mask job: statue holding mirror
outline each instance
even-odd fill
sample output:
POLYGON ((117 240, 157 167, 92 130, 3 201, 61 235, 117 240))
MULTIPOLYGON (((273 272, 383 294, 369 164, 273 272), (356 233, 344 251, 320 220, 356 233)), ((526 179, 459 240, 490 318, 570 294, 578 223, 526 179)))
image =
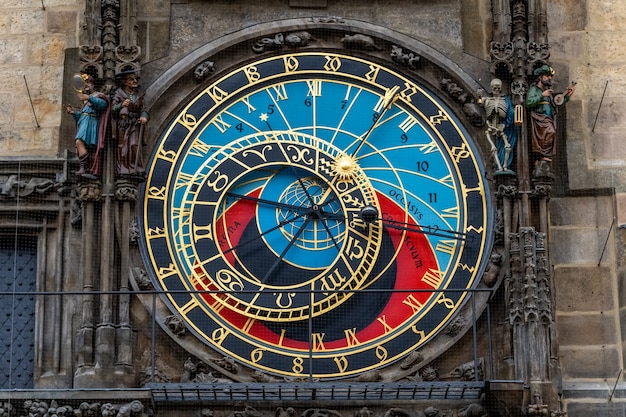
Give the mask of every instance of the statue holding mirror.
POLYGON ((79 161, 79 168, 76 174, 91 179, 95 179, 100 175, 101 169, 100 158, 104 145, 107 123, 109 116, 109 101, 105 94, 95 91, 95 79, 89 74, 84 73, 75 75, 72 80, 73 87, 77 93, 77 98, 82 104, 77 108, 70 104, 65 105, 66 112, 73 117, 76 123, 75 145, 79 161))

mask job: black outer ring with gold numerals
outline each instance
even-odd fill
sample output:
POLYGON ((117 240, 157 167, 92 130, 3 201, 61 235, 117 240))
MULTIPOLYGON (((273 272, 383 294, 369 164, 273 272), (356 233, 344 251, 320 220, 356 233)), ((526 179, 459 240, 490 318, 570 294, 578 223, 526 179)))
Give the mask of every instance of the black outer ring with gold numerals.
MULTIPOLYGON (((141 227, 143 236, 141 253, 155 287, 164 292, 164 300, 196 336, 210 347, 255 369, 286 376, 347 377, 388 365, 418 349, 434 337, 467 300, 468 293, 485 269, 493 229, 488 189, 484 182, 483 164, 466 131, 447 106, 420 84, 373 61, 338 54, 313 52, 267 57, 226 73, 188 101, 163 132, 153 152, 143 193, 141 227), (357 156, 351 179, 365 178, 347 193, 374 206, 380 217, 367 226, 359 219, 359 213, 343 204, 340 211, 354 218, 345 226, 347 236, 368 235, 367 256, 375 257, 374 262, 343 263, 346 269, 358 272, 342 286, 332 288, 340 295, 318 296, 314 285, 307 295, 305 285, 295 290, 312 301, 312 311, 299 298, 295 308, 279 309, 255 295, 272 291, 272 297, 284 290, 295 291, 279 282, 269 289, 258 277, 229 263, 224 248, 215 242, 220 231, 215 225, 231 204, 225 196, 229 186, 262 168, 242 161, 245 149, 260 151, 257 145, 273 143, 283 150, 291 142, 301 142, 295 146, 331 159, 340 157, 321 139, 296 128, 277 131, 260 126, 250 100, 256 92, 288 83, 327 84, 335 89, 339 84, 388 101, 390 120, 394 113, 402 115, 395 127, 408 134, 408 144, 378 151, 391 177, 378 176, 383 167, 362 165, 357 156), (415 176, 417 182, 399 179, 417 174, 401 166, 407 154, 417 162, 416 172, 430 165, 445 170, 445 176, 415 176), (235 135, 223 143, 217 137, 233 126, 232 117, 255 129, 253 134, 235 135), (237 291, 246 285, 232 285, 233 276, 245 283, 251 291, 237 291), (437 189, 441 201, 445 194, 450 205, 437 207, 437 189), (223 187, 214 185, 227 173, 229 180, 223 187), (427 140, 410 144, 416 132, 427 140), (428 221, 452 224, 450 231, 428 221), (225 280, 216 279, 219 271, 227 271, 225 280), (424 188, 421 180, 432 183, 432 189, 424 188), (235 104, 246 110, 237 114, 235 104), (314 136, 307 144, 301 138, 314 136)), ((269 159, 266 168, 273 169, 280 165, 306 172, 337 192, 337 171, 326 174, 318 168, 281 159, 286 153, 269 159)), ((367 136, 366 127, 346 133, 356 139, 348 147, 337 146, 345 157, 361 150, 358 139, 367 136)), ((321 279, 329 270, 314 274, 311 283, 321 279)), ((375 147, 377 138, 363 145, 363 149, 375 147)), ((349 259, 348 249, 342 246, 342 253, 349 259)), ((372 107, 360 109, 370 116, 372 107)))

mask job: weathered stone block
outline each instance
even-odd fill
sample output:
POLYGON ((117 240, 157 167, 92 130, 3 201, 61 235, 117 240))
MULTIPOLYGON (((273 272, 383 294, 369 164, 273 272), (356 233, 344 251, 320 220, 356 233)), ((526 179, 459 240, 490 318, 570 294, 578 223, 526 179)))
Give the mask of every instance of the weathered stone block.
POLYGON ((585 227, 610 226, 612 222, 613 212, 613 205, 611 197, 581 197, 577 198, 552 198, 549 203, 550 207, 551 226, 580 226, 585 227))
POLYGON ((138 11, 138 21, 146 18, 155 18, 164 17, 168 18, 170 13, 170 0, 150 0, 148 1, 142 1, 141 7, 138 11))
POLYGON ((574 378, 614 378, 620 360, 621 354, 616 347, 607 347, 603 346, 595 347, 586 346, 583 348, 563 348, 559 349, 559 357, 563 372, 563 379, 574 378))
MULTIPOLYGON (((568 417, 586 417, 591 416, 614 417, 623 417, 624 413, 624 402, 610 402, 602 401, 603 402, 592 401, 588 402, 580 401, 568 403, 565 410, 568 417)), ((608 399, 608 394, 604 399, 604 400, 608 399)))
POLYGON ((9 39, 0 39, 0 51, 3 51, 0 55, 0 65, 17 65, 22 63, 25 51, 26 38, 17 39, 13 37, 9 39))
MULTIPOLYGON (((597 227, 552 227, 550 234, 550 251, 552 263, 556 265, 563 264, 579 264, 596 265, 602 262, 605 263, 614 259, 614 249, 613 245, 605 245, 606 240, 610 232, 609 226, 601 225, 597 227)), ((598 222, 604 222, 612 219, 598 219, 598 222)), ((595 217, 592 213, 587 212, 587 215, 595 217)))
POLYGON ((45 13, 41 8, 37 9, 29 5, 30 9, 21 10, 17 10, 10 13, 10 32, 13 34, 22 34, 27 33, 31 34, 38 33, 43 33, 45 13))
POLYGON ((587 29, 594 32, 605 31, 619 31, 624 29, 624 22, 626 19, 626 10, 621 2, 622 1, 592 1, 590 5, 587 8, 587 29))
POLYGON ((46 29, 48 33, 61 33, 65 35, 70 35, 75 34, 77 25, 77 13, 74 11, 52 11, 48 12, 46 21, 47 25, 46 29))
POLYGON ((596 132, 593 136, 593 140, 594 144, 592 157, 594 158, 596 166, 615 167, 626 166, 626 162, 622 154, 623 150, 623 136, 617 132, 596 132))
POLYGON ((552 0, 547 3, 547 13, 549 17, 549 30, 551 36, 553 31, 569 31, 584 30, 587 23, 587 9, 584 0, 552 0))
POLYGON ((463 46, 465 50, 473 55, 488 59, 489 55, 488 45, 491 39, 492 27, 492 20, 490 4, 479 0, 466 0, 461 2, 462 33, 463 35, 463 46))
POLYGON ((604 312, 608 312, 613 311, 616 307, 614 293, 616 289, 611 277, 611 268, 602 267, 562 266, 556 266, 554 270, 554 274, 556 302, 556 310, 563 312, 583 312, 587 311, 604 312))
POLYGON ((575 315, 558 315, 556 319, 557 330, 560 346, 577 345, 611 345, 621 343, 617 338, 618 334, 615 327, 615 317, 611 314, 577 314, 575 315))
POLYGON ((555 34, 551 34, 550 39, 550 44, 551 58, 555 60, 561 60, 569 62, 579 59, 584 59, 586 50, 584 46, 584 32, 558 32, 555 34))
MULTIPOLYGON (((143 35, 147 37, 144 43, 139 43, 147 46, 147 48, 144 52, 147 60, 153 60, 169 55, 170 37, 169 33, 170 29, 170 25, 169 21, 151 21, 144 23, 146 27, 143 35)), ((142 34, 141 30, 142 24, 140 24, 140 37, 142 34)))
POLYGON ((617 213, 616 217, 617 217, 617 226, 626 225, 626 193, 621 193, 617 193, 615 197, 616 199, 617 213))
POLYGON ((30 38, 28 42, 28 64, 40 65, 45 62, 48 65, 58 65, 59 67, 63 65, 65 43, 63 38, 58 37, 38 36, 37 35, 30 38))
POLYGON ((6 131, 0 130, 0 154, 7 156, 56 156, 56 145, 58 141, 58 128, 37 128, 33 119, 32 127, 6 131))
POLYGON ((329 5, 327 0, 289 0, 289 6, 291 7, 302 8, 325 8, 329 5))
POLYGON ((622 31, 606 31, 595 31, 589 34, 588 39, 588 46, 589 50, 593 51, 595 62, 614 63, 623 62, 626 54, 621 46, 624 35, 622 31))
MULTIPOLYGON (((0 106, 0 126, 8 126, 12 119, 12 106, 0 106)), ((0 102, 5 103, 11 103, 14 97, 13 93, 6 93, 2 92, 4 93, 0 93, 0 102)))

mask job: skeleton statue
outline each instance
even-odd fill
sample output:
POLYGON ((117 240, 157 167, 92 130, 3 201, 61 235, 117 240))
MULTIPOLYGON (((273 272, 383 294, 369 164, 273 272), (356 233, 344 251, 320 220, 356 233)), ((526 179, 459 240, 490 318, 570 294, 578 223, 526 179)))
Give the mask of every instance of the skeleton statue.
POLYGON ((487 129, 485 132, 496 167, 498 171, 510 171, 509 166, 512 159, 511 151, 516 140, 515 130, 513 122, 514 118, 514 108, 511 100, 507 97, 502 95, 502 81, 496 78, 491 81, 490 86, 492 90, 492 96, 482 98, 483 105, 487 116, 487 129))

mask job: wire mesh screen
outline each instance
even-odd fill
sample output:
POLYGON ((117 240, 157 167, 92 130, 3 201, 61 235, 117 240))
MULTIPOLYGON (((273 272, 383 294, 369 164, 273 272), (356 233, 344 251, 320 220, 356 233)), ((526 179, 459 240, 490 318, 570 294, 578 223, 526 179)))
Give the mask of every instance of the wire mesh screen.
MULTIPOLYGON (((3 389, 59 387, 70 388, 150 387, 163 402, 212 395, 214 401, 271 399, 278 388, 278 399, 297 400, 321 395, 347 401, 434 398, 478 398, 486 380, 511 378, 506 366, 494 360, 495 352, 509 351, 500 270, 490 259, 493 227, 489 185, 485 182, 478 149, 453 113, 435 114, 422 124, 413 121, 420 113, 410 107, 398 87, 368 85, 370 63, 348 55, 313 53, 298 57, 315 70, 302 76, 256 86, 235 69, 228 82, 250 88, 225 105, 183 146, 179 137, 195 126, 191 112, 172 118, 162 137, 150 138, 144 173, 115 171, 118 144, 109 132, 98 159, 106 169, 85 174, 86 165, 68 157, 43 164, 33 161, 11 165, 19 175, 5 194, 8 210, 15 214, 15 229, 4 228, 1 302, 4 318, 3 389), (335 70, 325 79, 313 77, 329 64, 335 70), (442 134, 443 120, 456 126, 442 134), (341 75, 339 62, 350 63, 341 75)), ((269 73, 295 57, 283 56, 258 62, 269 73)), ((191 100, 204 113, 207 95, 203 93, 191 100)), ((386 76, 397 83, 410 81, 389 69, 386 76)), ((291 71, 268 76, 292 77, 291 71)), ((436 100, 424 92, 423 100, 436 100)), ((421 91, 416 84, 409 93, 421 91)))
MULTIPOLYGON (((245 410, 235 416, 260 416, 248 407, 272 408, 283 417, 294 415, 286 406, 302 406, 302 416, 319 415, 312 407, 333 404, 378 406, 381 415, 395 405, 423 401, 480 402, 491 380, 512 380, 510 337, 499 259, 490 258, 494 239, 493 200, 479 146, 456 113, 433 92, 440 86, 422 84, 405 74, 416 61, 388 62, 345 51, 360 47, 361 37, 340 38, 322 27, 318 34, 335 39, 337 50, 283 54, 279 37, 259 39, 251 53, 247 40, 222 55, 267 52, 254 66, 225 65, 217 70, 209 60, 172 81, 174 86, 153 104, 158 120, 150 119, 135 68, 128 68, 112 80, 93 80, 98 71, 73 77, 74 89, 111 89, 106 93, 66 93, 75 104, 63 128, 74 141, 73 121, 107 121, 104 139, 43 165, 36 160, 8 165, 3 173, 17 173, 16 182, 6 183, 2 202, 15 217, 4 222, 0 264, 1 390, 13 399, 28 395, 20 389, 64 398, 77 415, 148 415, 144 405, 175 415, 180 405, 210 404, 225 413, 244 403, 245 410), (119 109, 137 97, 126 114, 119 109), (141 404, 127 400, 142 395, 141 404)), ((29 399, 18 407, 45 409, 60 405, 29 399)), ((158 69, 147 66, 144 79, 157 85, 158 69)))
POLYGON ((14 240, 6 239, 6 241, 0 240, 0 305, 0 373, 0 389, 32 388, 34 384, 33 378, 35 351, 34 340, 36 291, 37 273, 37 254, 36 247, 31 239, 20 239, 14 240))

